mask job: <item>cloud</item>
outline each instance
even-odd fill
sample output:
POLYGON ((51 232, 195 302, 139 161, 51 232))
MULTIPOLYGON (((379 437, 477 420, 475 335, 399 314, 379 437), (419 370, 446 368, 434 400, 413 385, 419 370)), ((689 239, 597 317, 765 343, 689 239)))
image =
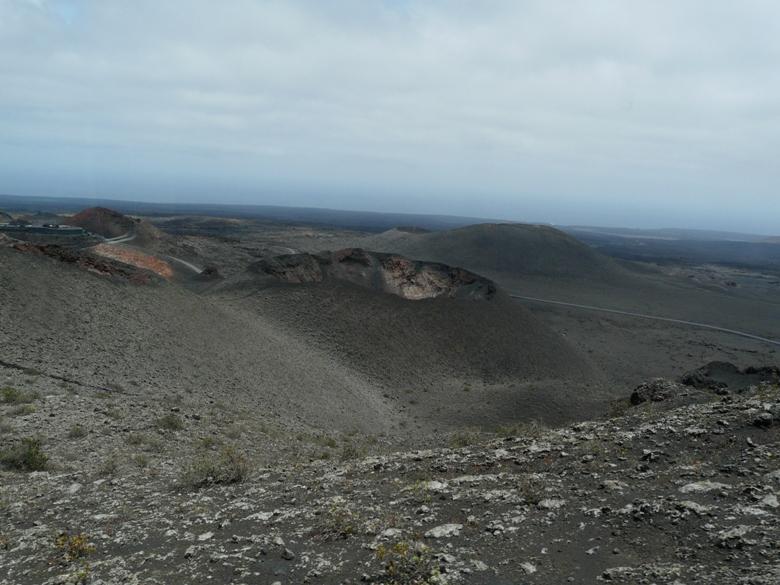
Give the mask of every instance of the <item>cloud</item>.
POLYGON ((169 0, 165 1, 0 0, 0 170, 9 179, 2 190, 150 197, 212 198, 423 211, 443 211, 567 222, 587 214, 588 221, 701 223, 746 227, 760 207, 765 227, 778 224, 776 152, 780 146, 780 8, 767 1, 725 2, 520 1, 360 0, 318 2, 169 0))

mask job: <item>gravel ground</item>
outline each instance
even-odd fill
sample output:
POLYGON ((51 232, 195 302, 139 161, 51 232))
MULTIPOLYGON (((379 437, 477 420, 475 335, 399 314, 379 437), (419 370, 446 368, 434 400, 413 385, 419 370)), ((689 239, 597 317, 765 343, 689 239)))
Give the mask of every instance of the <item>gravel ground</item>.
MULTIPOLYGON (((723 398, 702 393, 694 404, 646 403, 617 418, 553 429, 527 425, 508 430, 505 439, 460 438, 457 446, 309 463, 289 461, 268 467, 247 466, 236 484, 195 487, 190 460, 198 454, 177 448, 196 426, 188 421, 184 430, 161 430, 159 440, 171 446, 144 463, 122 461, 115 467, 96 461, 91 451, 112 433, 91 432, 84 437, 67 439, 55 434, 46 446, 52 469, 39 472, 0 472, 0 584, 105 583, 277 583, 494 584, 501 583, 704 583, 770 585, 780 579, 780 523, 777 516, 780 491, 780 388, 767 386, 723 398)), ((45 409, 56 411, 55 422, 76 405, 60 396, 44 398, 45 409)), ((222 462, 226 457, 217 444, 200 446, 205 461, 222 462)), ((25 430, 23 419, 13 418, 12 429, 25 430)), ((137 444, 137 458, 148 450, 144 443, 137 444)))

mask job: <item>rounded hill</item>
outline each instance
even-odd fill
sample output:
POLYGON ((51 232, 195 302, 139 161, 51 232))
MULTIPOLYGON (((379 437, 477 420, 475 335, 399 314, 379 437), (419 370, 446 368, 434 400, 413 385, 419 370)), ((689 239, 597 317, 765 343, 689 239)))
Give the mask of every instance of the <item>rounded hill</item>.
POLYGON ((95 207, 85 209, 69 218, 66 223, 79 227, 98 235, 108 238, 112 238, 124 235, 130 233, 135 227, 136 221, 120 213, 107 208, 99 207, 95 207))
POLYGON ((229 297, 263 315, 299 336, 313 341, 343 364, 389 387, 400 389, 439 389, 471 383, 487 385, 589 379, 594 374, 589 364, 567 341, 510 298, 491 281, 475 274, 438 263, 414 262, 400 256, 348 249, 334 252, 280 256, 253 264, 244 274, 222 284, 214 291, 221 296, 229 297))
POLYGON ((398 253, 412 258, 440 262, 488 274, 501 273, 521 275, 580 277, 610 277, 622 275, 623 269, 610 259, 565 233, 549 226, 526 224, 478 224, 450 230, 424 233, 416 233, 395 229, 371 237, 363 244, 366 248, 398 253))

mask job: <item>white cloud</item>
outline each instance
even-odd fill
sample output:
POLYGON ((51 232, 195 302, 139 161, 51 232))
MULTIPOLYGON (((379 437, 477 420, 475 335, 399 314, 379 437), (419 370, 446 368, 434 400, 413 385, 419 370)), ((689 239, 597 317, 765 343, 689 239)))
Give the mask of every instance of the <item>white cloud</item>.
POLYGON ((266 202, 475 213, 567 222, 588 214, 588 221, 685 223, 704 221, 690 214, 706 205, 718 208, 705 221, 745 229, 759 207, 766 226, 780 223, 775 158, 780 146, 780 9, 772 2, 619 1, 415 1, 347 0, 327 3, 235 0, 217 4, 203 0, 127 1, 50 0, 43 2, 0 0, 0 171, 12 178, 0 190, 116 193, 125 197, 173 196, 210 197, 218 184, 239 199, 262 193, 266 202))

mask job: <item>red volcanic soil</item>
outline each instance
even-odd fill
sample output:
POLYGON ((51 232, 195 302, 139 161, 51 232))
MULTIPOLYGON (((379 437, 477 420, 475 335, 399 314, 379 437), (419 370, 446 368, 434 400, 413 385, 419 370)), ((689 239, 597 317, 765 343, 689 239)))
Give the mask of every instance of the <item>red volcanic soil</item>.
POLYGON ((20 252, 28 254, 42 255, 67 264, 71 264, 99 276, 119 278, 135 284, 149 284, 153 278, 147 267, 123 261, 119 262, 110 257, 100 258, 84 252, 55 245, 38 244, 25 242, 14 242, 8 238, 4 238, 0 234, 0 244, 10 247, 20 252))
POLYGON ((171 279, 173 276, 173 271, 170 265, 166 262, 154 256, 136 250, 105 244, 100 244, 91 249, 97 254, 138 268, 149 270, 166 279, 171 279))
POLYGON ((109 238, 120 236, 132 231, 136 223, 133 219, 110 209, 99 207, 94 207, 83 210, 67 220, 67 224, 79 227, 96 234, 109 238))

